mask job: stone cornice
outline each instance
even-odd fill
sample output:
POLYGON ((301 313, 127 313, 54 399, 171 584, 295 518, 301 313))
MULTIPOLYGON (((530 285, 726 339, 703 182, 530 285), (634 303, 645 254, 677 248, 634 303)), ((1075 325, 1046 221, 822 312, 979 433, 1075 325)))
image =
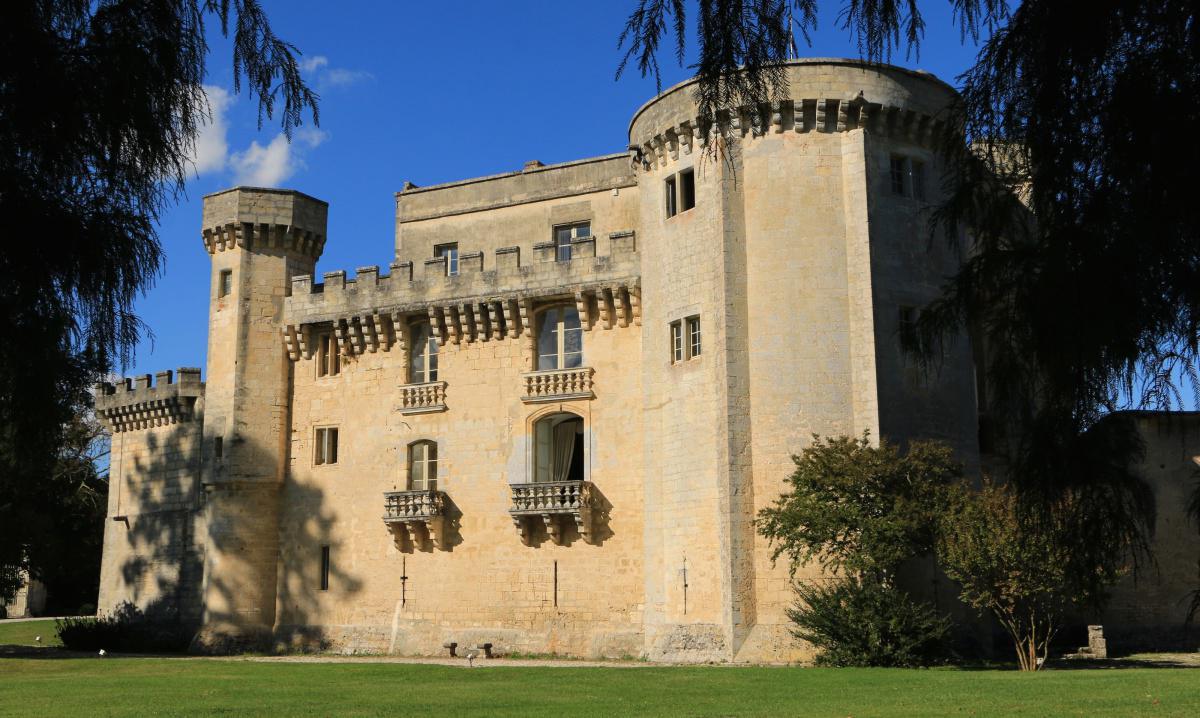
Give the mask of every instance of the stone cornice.
POLYGON ((204 229, 202 233, 205 249, 211 254, 239 247, 247 250, 276 249, 292 252, 316 259, 322 254, 325 241, 324 235, 297 227, 279 224, 258 224, 247 222, 232 222, 224 225, 204 229))

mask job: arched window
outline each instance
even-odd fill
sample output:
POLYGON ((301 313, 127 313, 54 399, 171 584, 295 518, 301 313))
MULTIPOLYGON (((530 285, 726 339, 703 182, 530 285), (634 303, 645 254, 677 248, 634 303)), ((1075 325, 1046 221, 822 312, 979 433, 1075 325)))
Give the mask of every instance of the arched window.
POLYGON ((582 366, 582 329, 577 309, 573 306, 563 305, 545 309, 541 314, 537 326, 538 370, 549 370, 573 368, 582 366))
POLYGON ((561 481, 582 481, 584 477, 584 446, 583 421, 579 416, 568 413, 556 413, 538 420, 534 426, 534 464, 533 481, 538 482, 561 481))
POLYGON ((412 342, 410 366, 409 383, 423 383, 437 381, 438 373, 438 342, 432 333, 429 322, 421 322, 412 325, 410 331, 412 342))
POLYGON ((437 476, 438 454, 436 441, 423 440, 409 444, 409 482, 408 491, 437 491, 437 476))

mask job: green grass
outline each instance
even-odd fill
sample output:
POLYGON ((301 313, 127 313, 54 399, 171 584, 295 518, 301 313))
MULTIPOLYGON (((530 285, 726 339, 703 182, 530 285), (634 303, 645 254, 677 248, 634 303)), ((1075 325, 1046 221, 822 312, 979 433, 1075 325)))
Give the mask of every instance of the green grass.
POLYGON ((0 715, 104 716, 109 715, 324 715, 553 716, 793 716, 1200 716, 1200 669, 1053 670, 1031 675, 1004 671, 718 667, 579 668, 525 667, 473 669, 428 665, 361 663, 321 664, 154 658, 0 658, 0 715))
POLYGON ((6 620, 0 620, 0 645, 11 645, 34 646, 38 645, 51 646, 61 646, 55 630, 55 622, 52 618, 44 620, 15 622, 6 620), (40 635, 42 639, 40 644, 35 642, 35 637, 40 635))

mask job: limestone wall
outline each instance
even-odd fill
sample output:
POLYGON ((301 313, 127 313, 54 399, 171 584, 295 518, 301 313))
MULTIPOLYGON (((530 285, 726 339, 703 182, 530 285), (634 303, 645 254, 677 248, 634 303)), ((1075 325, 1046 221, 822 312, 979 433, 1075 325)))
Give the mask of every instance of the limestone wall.
POLYGON ((177 376, 163 371, 153 384, 149 375, 97 388, 96 412, 111 434, 110 482, 98 605, 98 612, 109 612, 128 601, 143 610, 176 609, 184 620, 195 623, 200 621, 202 569, 205 543, 202 516, 203 496, 199 478, 204 386, 198 369, 180 369, 177 376))
POLYGON ((525 404, 522 374, 531 368, 525 337, 478 337, 446 342, 439 350, 439 381, 445 381, 445 411, 402 414, 402 388, 407 380, 398 344, 344 355, 340 374, 318 378, 314 359, 301 356, 294 364, 289 478, 282 495, 278 634, 295 645, 327 644, 337 650, 368 650, 427 655, 442 652, 442 642, 493 642, 498 650, 616 656, 641 654, 643 482, 639 409, 640 375, 628 360, 640 351, 639 327, 631 323, 609 329, 597 320, 584 335, 584 364, 594 370, 594 400, 525 404), (596 486, 603 508, 589 541, 568 526, 558 546, 539 528, 526 546, 507 511, 513 505, 509 484, 531 481, 529 438, 536 418, 561 409, 579 414, 586 425, 585 478, 596 486), (415 541, 384 524, 384 491, 405 490, 408 445, 422 439, 438 442, 439 488, 447 497, 447 524, 438 546, 423 538, 415 541), (315 427, 337 427, 339 442, 337 464, 314 466, 315 427), (329 590, 320 589, 321 546, 331 547, 329 590))
POLYGON ((434 256, 433 245, 457 242, 461 256, 482 252, 483 271, 492 269, 496 249, 517 246, 524 258, 532 257, 534 245, 552 240, 552 226, 590 220, 592 234, 601 238, 596 254, 610 253, 603 240, 610 233, 632 230, 637 210, 637 193, 629 157, 624 153, 552 165, 531 167, 524 171, 405 190, 396 194, 396 262, 410 261, 417 267, 434 256))

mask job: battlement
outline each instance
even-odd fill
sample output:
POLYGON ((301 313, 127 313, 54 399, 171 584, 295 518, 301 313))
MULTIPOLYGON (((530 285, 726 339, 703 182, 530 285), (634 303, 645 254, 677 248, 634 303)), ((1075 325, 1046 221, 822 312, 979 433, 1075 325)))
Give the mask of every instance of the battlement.
POLYGON ((200 368, 179 368, 175 373, 170 370, 123 379, 115 384, 104 382, 95 386, 95 412, 107 429, 115 433, 145 429, 190 421, 196 416, 195 407, 197 400, 203 397, 205 388, 200 368))
POLYGON ((434 258, 415 263, 408 261, 392 263, 389 274, 380 274, 378 266, 358 267, 355 279, 347 279, 345 271, 326 272, 323 283, 315 283, 310 275, 293 277, 291 292, 284 305, 285 322, 296 325, 315 323, 384 310, 416 312, 438 305, 454 305, 503 298, 521 299, 558 296, 573 297, 576 293, 618 286, 636 286, 641 275, 634 231, 611 232, 606 238, 589 237, 573 240, 571 260, 557 262, 554 242, 539 242, 523 257, 522 247, 513 246, 496 249, 490 270, 485 268, 485 256, 481 251, 460 255, 457 276, 447 276, 443 258, 434 258), (608 245, 608 255, 596 256, 597 243, 608 245))
POLYGON ((630 160, 644 167, 659 166, 690 152, 710 135, 749 140, 785 133, 839 133, 858 129, 928 147, 950 118, 947 112, 956 95, 954 89, 929 73, 855 60, 814 58, 785 63, 785 95, 768 103, 727 108, 718 112, 715 124, 699 115, 691 92, 695 79, 678 84, 643 105, 634 116, 629 127, 630 160))
POLYGON ((317 259, 322 253, 326 237, 328 206, 326 202, 293 190, 239 187, 204 196, 202 235, 206 250, 211 254, 239 247, 246 249, 273 248, 296 252, 317 259))

